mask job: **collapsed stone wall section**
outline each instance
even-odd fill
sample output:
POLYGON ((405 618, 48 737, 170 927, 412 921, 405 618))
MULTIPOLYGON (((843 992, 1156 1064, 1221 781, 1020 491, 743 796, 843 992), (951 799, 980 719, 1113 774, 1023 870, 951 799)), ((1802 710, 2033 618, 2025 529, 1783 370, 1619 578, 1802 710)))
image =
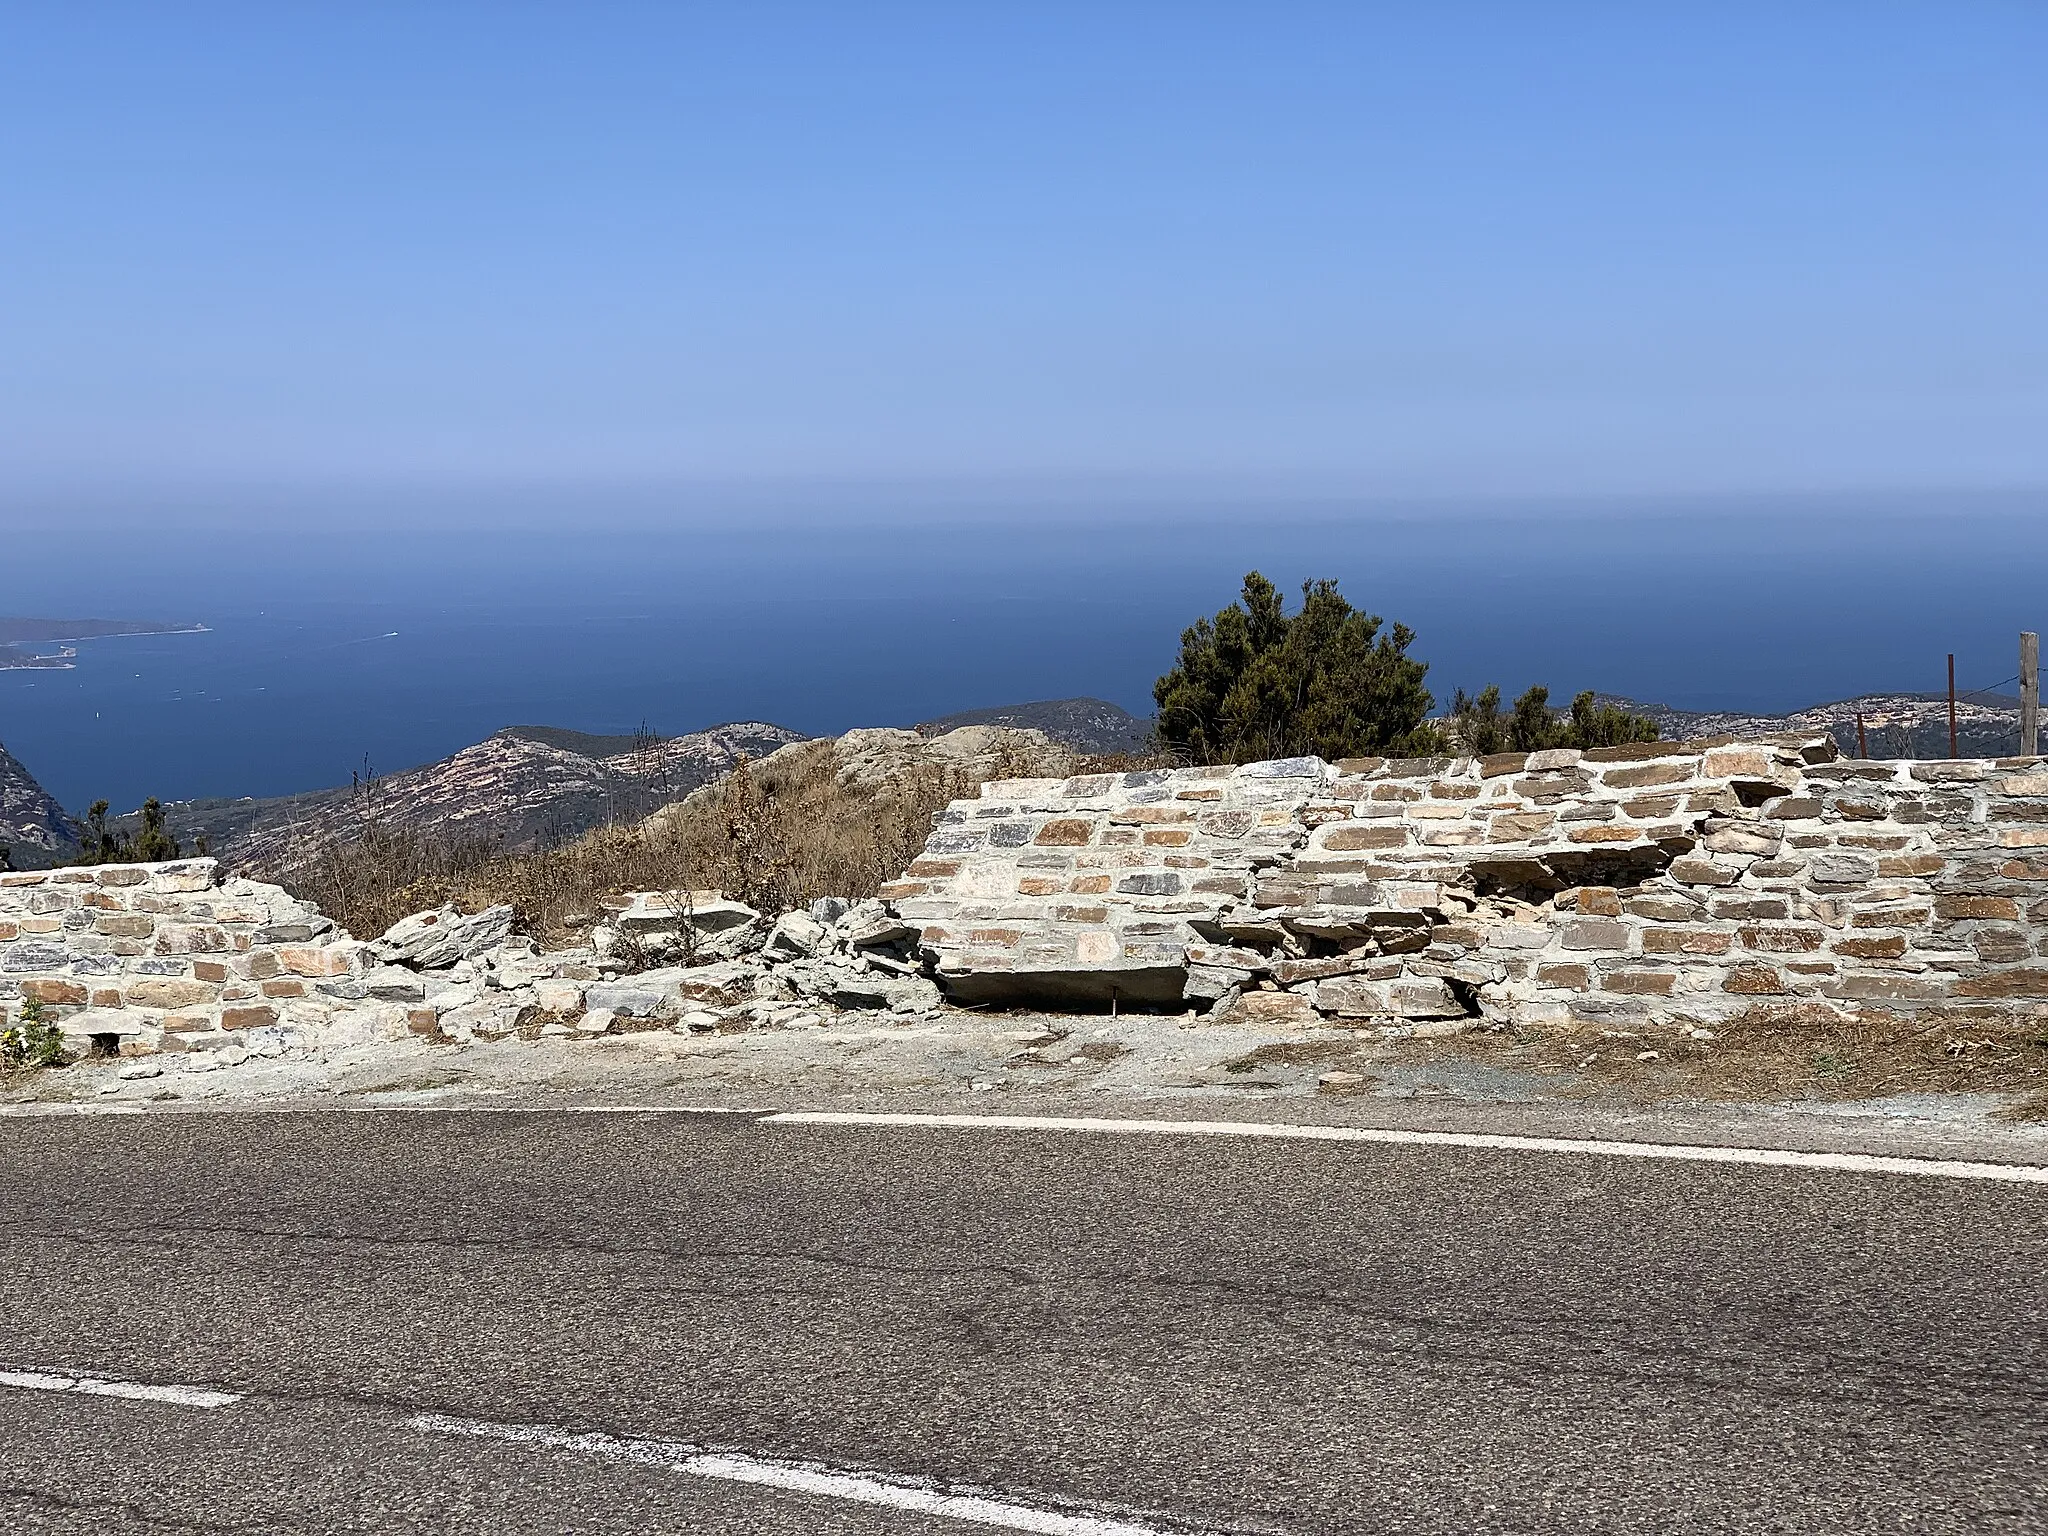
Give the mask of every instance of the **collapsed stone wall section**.
POLYGON ((2037 759, 1922 762, 1838 761, 1831 740, 1819 737, 1697 744, 1660 743, 1479 758, 1281 762, 996 784, 951 807, 905 878, 884 892, 915 922, 942 984, 960 1000, 1218 1005, 1303 1022, 1327 1019, 1400 1031, 1463 1027, 1463 1022, 1710 1025, 1764 1003, 1912 1013, 2048 1014, 2048 765, 2037 759))

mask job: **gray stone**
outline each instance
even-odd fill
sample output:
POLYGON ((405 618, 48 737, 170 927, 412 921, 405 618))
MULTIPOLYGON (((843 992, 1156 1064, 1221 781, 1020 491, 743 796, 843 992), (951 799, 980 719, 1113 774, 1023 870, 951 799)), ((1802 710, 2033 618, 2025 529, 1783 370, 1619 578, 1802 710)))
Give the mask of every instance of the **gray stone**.
POLYGON ((0 947, 0 970, 20 973, 57 971, 64 968, 69 958, 67 948, 61 943, 37 940, 23 940, 0 947))
POLYGON ((451 906, 402 918, 372 946, 372 952, 381 962, 426 970, 446 968, 462 959, 497 948, 510 934, 515 912, 509 905, 498 905, 467 917, 451 906))
POLYGON ((770 958, 804 958, 816 954, 826 938, 826 929, 806 913, 788 912, 778 918, 770 931, 762 951, 770 958))

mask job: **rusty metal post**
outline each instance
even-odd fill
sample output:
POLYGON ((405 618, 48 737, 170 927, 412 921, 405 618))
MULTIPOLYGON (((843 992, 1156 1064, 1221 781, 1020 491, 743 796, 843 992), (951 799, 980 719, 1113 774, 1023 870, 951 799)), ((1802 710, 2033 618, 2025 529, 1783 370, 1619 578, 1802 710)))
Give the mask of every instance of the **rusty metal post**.
POLYGON ((1949 753, 1951 760, 1958 757, 1958 742, 1956 712, 1955 667, 1953 653, 1948 653, 1948 686, 1947 695, 1948 717, 1949 753))
POLYGON ((2022 632, 2020 639, 2020 755, 2035 756, 2039 754, 2039 635, 2034 632, 2022 632))

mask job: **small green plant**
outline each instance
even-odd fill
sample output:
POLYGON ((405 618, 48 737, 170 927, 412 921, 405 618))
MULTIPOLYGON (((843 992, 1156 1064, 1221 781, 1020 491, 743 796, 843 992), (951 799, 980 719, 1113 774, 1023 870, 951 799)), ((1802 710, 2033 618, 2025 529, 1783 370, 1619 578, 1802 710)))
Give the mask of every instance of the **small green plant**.
POLYGON ((19 1024, 0 1030, 0 1069, 12 1071, 61 1065, 67 1060, 60 1027, 47 1019, 45 1006, 40 999, 28 998, 21 1006, 19 1024))
POLYGON ((1812 1063, 1815 1074, 1821 1077, 1843 1077, 1854 1071, 1856 1064, 1851 1057, 1829 1051, 1813 1052, 1812 1063))

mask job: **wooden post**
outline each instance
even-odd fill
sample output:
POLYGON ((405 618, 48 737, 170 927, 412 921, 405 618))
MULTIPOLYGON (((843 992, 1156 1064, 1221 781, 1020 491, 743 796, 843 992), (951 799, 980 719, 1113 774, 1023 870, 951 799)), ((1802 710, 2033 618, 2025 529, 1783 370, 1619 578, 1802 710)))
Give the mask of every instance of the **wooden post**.
POLYGON ((2039 635, 2034 632, 2022 632, 2020 639, 2020 755, 2035 756, 2039 754, 2039 635))
POLYGON ((1864 716, 1860 706, 1856 711, 1857 740, 1858 758, 1867 760, 1869 756, 1864 716))
POLYGON ((1950 759, 1958 758, 1954 654, 1948 653, 1948 683, 1947 698, 1950 759))

